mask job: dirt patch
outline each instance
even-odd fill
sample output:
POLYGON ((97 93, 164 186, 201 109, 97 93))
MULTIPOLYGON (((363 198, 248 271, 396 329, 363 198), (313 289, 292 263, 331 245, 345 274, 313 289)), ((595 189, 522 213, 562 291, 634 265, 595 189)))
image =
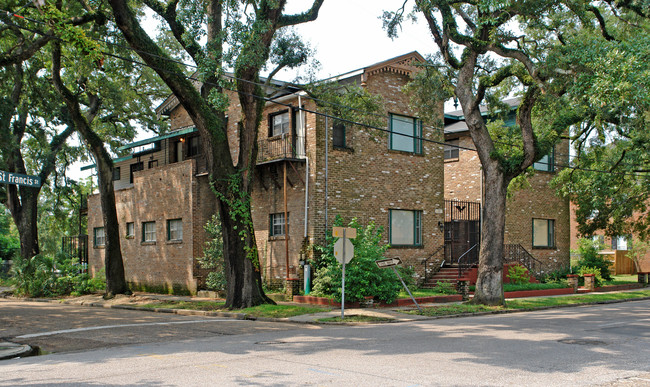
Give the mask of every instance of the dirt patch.
POLYGON ((65 298, 61 300, 69 304, 77 304, 81 305, 86 304, 117 305, 137 305, 157 303, 164 302, 154 296, 147 295, 135 294, 129 296, 125 295, 117 295, 113 298, 106 300, 104 299, 102 294, 93 294, 76 297, 65 298))

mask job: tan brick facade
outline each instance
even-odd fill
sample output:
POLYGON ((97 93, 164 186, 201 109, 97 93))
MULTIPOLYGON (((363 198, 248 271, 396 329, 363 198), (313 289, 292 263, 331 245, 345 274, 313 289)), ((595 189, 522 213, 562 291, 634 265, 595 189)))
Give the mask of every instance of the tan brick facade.
MULTIPOLYGON (((421 154, 390 150, 388 128, 389 113, 413 118, 417 115, 409 108, 408 97, 400 90, 409 80, 408 61, 420 55, 408 56, 369 68, 354 81, 363 84, 371 93, 382 96, 387 125, 380 130, 350 125, 346 129, 346 148, 333 147, 332 120, 314 113, 318 108, 315 102, 301 94, 291 94, 283 97, 280 104, 268 103, 259 131, 260 150, 252 194, 252 212, 257 244, 265 281, 272 285, 282 284, 287 277, 300 277, 299 258, 305 239, 305 220, 308 245, 323 243, 326 229, 331 229, 335 216, 340 215, 348 221, 355 217, 364 225, 371 221, 384 228, 384 242, 389 243, 390 210, 412 211, 421 213, 421 240, 418 245, 388 249, 386 256, 397 256, 422 275, 422 262, 444 243, 439 224, 444 221, 444 184, 442 136, 441 129, 422 124, 422 138, 436 142, 423 141, 421 154), (289 111, 291 131, 285 136, 270 137, 268 120, 274 113, 289 111), (269 225, 271 215, 285 212, 285 169, 288 228, 287 236, 270 236, 269 225), (293 154, 273 158, 279 144, 289 144, 293 154), (305 191, 308 184, 308 210, 305 214, 305 191), (299 136, 301 128, 300 116, 304 123, 304 139, 299 136), (307 112, 301 113, 296 109, 301 104, 307 112), (308 163, 309 175, 305 176, 308 163)), ((183 285, 193 292, 200 286, 201 277, 194 258, 201 255, 205 234, 202 229, 208 215, 214 212, 214 197, 202 172, 200 159, 175 163, 171 146, 178 139, 169 138, 162 140, 162 150, 143 157, 165 160, 158 167, 135 173, 134 184, 116 192, 118 196, 121 235, 126 221, 136 223, 136 238, 124 240, 122 248, 128 280, 135 283, 183 285), (183 242, 179 244, 165 243, 164 230, 167 219, 183 218, 183 242), (138 233, 140 223, 154 219, 159 226, 156 244, 151 246, 141 242, 138 233)), ((237 141, 236 125, 239 119, 239 107, 232 95, 228 124, 233 160, 237 157, 236 147, 237 141)), ((173 129, 189 127, 192 123, 183 109, 166 102, 173 129)), ((92 196, 89 202, 89 232, 100 224, 98 198, 92 196)), ((92 270, 102 267, 101 249, 91 249, 92 270)), ((128 179, 128 165, 135 160, 123 161, 128 179)))
MULTIPOLYGON (((520 244, 549 270, 565 267, 569 264, 570 248, 570 212, 568 200, 557 196, 555 189, 549 184, 557 172, 536 171, 534 175, 528 179, 530 186, 516 191, 508 200, 507 205, 505 239, 506 244, 520 244), (547 248, 533 247, 533 219, 553 220, 554 226, 554 246, 547 248)), ((482 182, 481 164, 476 152, 471 150, 459 149, 459 158, 445 161, 445 199, 481 202, 482 182)), ((560 170, 559 166, 568 164, 569 142, 566 140, 555 147, 555 171, 560 170)), ((445 134, 447 139, 459 139, 459 147, 474 148, 471 138, 467 132, 445 134)))

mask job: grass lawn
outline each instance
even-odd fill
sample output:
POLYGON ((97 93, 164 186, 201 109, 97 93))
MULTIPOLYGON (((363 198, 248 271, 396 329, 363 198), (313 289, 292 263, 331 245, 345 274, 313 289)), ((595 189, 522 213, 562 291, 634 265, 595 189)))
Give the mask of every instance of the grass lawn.
MULTIPOLYGON (((650 297, 650 289, 638 291, 616 293, 594 294, 588 294, 554 297, 525 298, 512 300, 507 301, 506 306, 490 306, 467 304, 459 304, 439 305, 427 308, 423 308, 423 315, 432 316, 467 315, 484 312, 491 312, 523 310, 532 310, 552 307, 573 305, 601 303, 609 301, 632 299, 636 299, 650 297)), ((405 312, 412 314, 419 314, 418 310, 412 310, 405 312)))
POLYGON ((615 285, 624 284, 637 283, 638 281, 638 277, 635 273, 634 275, 620 275, 612 276, 612 280, 610 281, 605 281, 605 285, 615 285))
POLYGON ((206 301, 170 301, 172 302, 156 303, 140 305, 139 307, 146 308, 186 309, 193 310, 215 311, 241 313, 256 317, 282 318, 327 311, 331 309, 321 307, 294 305, 276 305, 266 304, 238 310, 230 310, 224 307, 224 302, 206 301))

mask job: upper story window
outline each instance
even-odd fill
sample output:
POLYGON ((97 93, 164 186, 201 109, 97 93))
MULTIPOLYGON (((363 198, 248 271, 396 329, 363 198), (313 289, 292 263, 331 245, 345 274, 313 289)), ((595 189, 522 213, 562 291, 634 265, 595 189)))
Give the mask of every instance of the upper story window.
POLYGON ((290 119, 289 111, 284 111, 279 113, 273 114, 269 116, 269 137, 278 136, 287 133, 289 133, 290 119))
POLYGON ((459 157, 459 139, 457 138, 455 139, 451 139, 445 140, 444 151, 444 160, 457 160, 459 157))
POLYGON ((183 238, 183 228, 182 219, 171 219, 167 221, 168 239, 170 241, 181 241, 183 238))
POLYGON ((187 150, 187 157, 191 157, 199 155, 200 151, 200 137, 198 136, 192 136, 194 137, 190 137, 187 141, 188 145, 187 150))
POLYGON ((346 148, 346 125, 342 122, 336 122, 333 126, 333 147, 338 148, 346 148))
POLYGON ((418 154, 422 154, 422 141, 421 137, 422 133, 422 122, 417 118, 393 114, 390 114, 389 118, 390 126, 390 130, 389 149, 413 153, 418 154))
POLYGON ((114 167, 112 173, 112 180, 115 181, 120 180, 121 176, 121 171, 120 167, 114 167))
POLYGON ((156 223, 154 222, 143 222, 142 225, 142 241, 145 242, 155 242, 156 240, 156 223))
POLYGON ((624 236, 616 236, 611 238, 611 246, 612 250, 628 250, 628 239, 624 236))
POLYGON ((101 247, 105 246, 105 240, 106 242, 105 235, 105 231, 104 227, 97 227, 93 229, 94 233, 94 246, 97 247, 101 247))
POLYGON ((126 225, 126 238, 132 238, 136 235, 135 234, 134 222, 127 222, 126 225))
POLYGON ((533 168, 538 171, 553 172, 555 169, 554 148, 551 152, 543 157, 538 161, 533 164, 533 168))
POLYGON ((421 220, 422 211, 402 210, 390 210, 389 217, 390 215, 389 242, 392 246, 422 246, 422 224, 421 220))
POLYGON ((148 163, 148 167, 149 169, 154 168, 158 166, 158 160, 150 160, 148 163))
POLYGON ((555 248, 554 231, 554 219, 535 219, 534 217, 532 225, 532 231, 533 237, 532 244, 533 248, 555 248))

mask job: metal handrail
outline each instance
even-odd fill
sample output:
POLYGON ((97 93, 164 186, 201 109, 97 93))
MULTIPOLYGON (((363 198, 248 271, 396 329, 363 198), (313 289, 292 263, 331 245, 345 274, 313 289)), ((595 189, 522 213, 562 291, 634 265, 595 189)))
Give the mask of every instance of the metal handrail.
MULTIPOLYGON (((427 270, 428 265, 428 261, 433 258, 445 247, 444 244, 442 246, 438 246, 440 247, 429 256, 429 257, 424 259, 422 263, 425 267, 424 268, 424 282, 426 283, 428 280, 428 268, 427 270)), ((443 263, 444 265, 444 261, 443 259, 443 263)))
POLYGON ((516 262, 522 265, 528 269, 535 277, 538 277, 541 273, 542 262, 537 259, 530 254, 524 247, 519 244, 505 244, 504 247, 504 254, 503 263, 516 262))
MULTIPOLYGON (((457 262, 458 264, 458 277, 462 277, 463 267, 461 264, 461 260, 471 252, 472 250, 478 246, 478 244, 475 244, 469 249, 459 257, 457 262)), ((469 265, 470 264, 466 265, 469 266, 469 265)))

